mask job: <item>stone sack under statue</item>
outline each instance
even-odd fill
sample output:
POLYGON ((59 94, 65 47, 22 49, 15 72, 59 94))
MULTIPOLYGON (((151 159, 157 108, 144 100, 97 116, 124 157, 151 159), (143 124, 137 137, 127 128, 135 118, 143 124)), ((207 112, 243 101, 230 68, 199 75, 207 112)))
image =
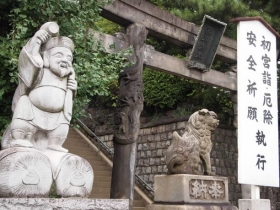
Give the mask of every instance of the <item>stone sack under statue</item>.
POLYGON ((175 131, 173 135, 171 144, 167 150, 166 155, 166 162, 169 173, 174 174, 179 174, 214 175, 211 171, 210 153, 212 148, 211 136, 211 132, 215 130, 219 123, 217 116, 213 111, 209 111, 206 109, 201 109, 191 115, 187 123, 184 134, 181 136, 175 131))
POLYGON ((54 22, 48 22, 41 26, 41 27, 22 49, 19 56, 18 65, 19 72, 18 76, 19 80, 19 84, 14 94, 12 107, 13 113, 13 117, 11 123, 4 133, 1 144, 2 148, 0 152, 0 197, 46 197, 49 195, 52 183, 55 183, 57 194, 63 197, 79 196, 80 197, 88 197, 91 193, 93 181, 93 171, 91 166, 87 161, 82 158, 70 153, 62 146, 68 135, 70 121, 72 117, 73 100, 76 94, 77 88, 77 83, 74 70, 72 66, 74 47, 74 43, 70 38, 63 36, 58 36, 59 26, 54 22))

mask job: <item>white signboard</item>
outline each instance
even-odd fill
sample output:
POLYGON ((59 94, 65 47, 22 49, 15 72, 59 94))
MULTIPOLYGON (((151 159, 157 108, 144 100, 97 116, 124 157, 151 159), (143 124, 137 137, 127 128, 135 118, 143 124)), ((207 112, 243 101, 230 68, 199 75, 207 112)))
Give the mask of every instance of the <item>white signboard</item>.
POLYGON ((270 186, 279 187, 279 163, 278 140, 278 123, 277 88, 277 69, 276 46, 276 38, 274 34, 258 20, 251 20, 249 21, 242 21, 238 23, 237 52, 238 86, 238 182, 242 184, 247 184, 265 186, 270 186))

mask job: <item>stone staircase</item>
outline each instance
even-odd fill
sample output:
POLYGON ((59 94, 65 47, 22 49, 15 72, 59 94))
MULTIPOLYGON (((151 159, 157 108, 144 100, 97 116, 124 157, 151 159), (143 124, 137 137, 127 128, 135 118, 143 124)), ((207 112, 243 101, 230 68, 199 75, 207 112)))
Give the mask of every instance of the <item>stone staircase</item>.
MULTIPOLYGON (((69 150, 69 153, 75 154, 87 160, 91 165, 93 169, 94 173, 94 182, 92 192, 89 198, 101 198, 108 199, 110 196, 111 174, 112 168, 111 164, 108 160, 108 158, 106 163, 106 157, 102 154, 97 151, 97 147, 95 150, 85 139, 86 137, 82 134, 74 129, 70 127, 68 137, 63 146, 64 147, 69 150)), ((133 210, 145 210, 145 207, 147 204, 143 198, 135 191, 134 194, 133 210)))

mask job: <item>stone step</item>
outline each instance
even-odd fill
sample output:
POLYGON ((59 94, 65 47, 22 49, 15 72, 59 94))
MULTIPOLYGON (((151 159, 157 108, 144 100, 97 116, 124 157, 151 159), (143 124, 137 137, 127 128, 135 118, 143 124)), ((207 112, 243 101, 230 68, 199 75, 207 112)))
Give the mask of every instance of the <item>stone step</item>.
POLYGON ((111 183, 109 182, 104 182, 98 181, 100 182, 94 182, 93 187, 93 188, 98 187, 110 188, 111 187, 111 183))
POLYGON ((94 176, 94 181, 108 182, 111 182, 111 177, 105 176, 94 176))
POLYGON ((76 139, 70 140, 72 139, 67 139, 63 145, 72 146, 83 146, 88 147, 88 143, 86 142, 82 139, 78 139, 74 140, 76 139))
POLYGON ((77 139, 77 142, 81 142, 82 138, 79 133, 75 131, 75 133, 68 133, 68 139, 71 141, 76 141, 77 139))
POLYGON ((142 200, 135 200, 135 199, 134 197, 133 206, 134 207, 143 207, 144 203, 142 200))
POLYGON ((77 150, 77 148, 88 149, 89 148, 91 150, 90 146, 87 144, 82 144, 84 145, 81 144, 77 145, 71 144, 71 142, 67 144, 64 143, 64 146, 67 146, 68 149, 73 150, 77 150))
POLYGON ((77 151, 77 152, 82 151, 89 152, 87 151, 92 151, 97 154, 99 153, 95 151, 88 145, 68 145, 64 144, 63 146, 65 147, 67 146, 68 150, 77 151))
POLYGON ((113 172, 109 171, 101 171, 95 170, 94 172, 94 176, 104 176, 112 178, 111 177, 111 173, 113 172))
POLYGON ((110 188, 102 188, 98 187, 100 188, 94 188, 94 186, 92 192, 95 194, 110 194, 110 188))
POLYGON ((105 163, 100 160, 91 160, 89 161, 88 161, 92 166, 94 169, 94 166, 106 166, 104 165, 105 163))
POLYGON ((93 166, 93 169, 99 171, 110 171, 111 173, 112 169, 110 168, 108 167, 110 166, 99 165, 101 166, 93 166))
POLYGON ((96 198, 105 199, 109 199, 110 198, 110 194, 98 194, 92 193, 89 198, 96 198))

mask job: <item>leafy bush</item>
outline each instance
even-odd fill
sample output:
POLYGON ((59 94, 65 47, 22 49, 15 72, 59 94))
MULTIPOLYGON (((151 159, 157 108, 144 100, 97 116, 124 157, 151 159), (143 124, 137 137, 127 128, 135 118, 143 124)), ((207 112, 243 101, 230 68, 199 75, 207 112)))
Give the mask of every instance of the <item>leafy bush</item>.
POLYGON ((230 92, 224 90, 209 86, 201 84, 197 82, 186 80, 186 79, 160 72, 149 69, 145 69, 143 74, 144 86, 144 96, 145 104, 148 109, 159 111, 170 109, 175 110, 176 115, 182 115, 191 114, 196 111, 200 109, 205 108, 216 112, 219 116, 222 121, 230 124, 232 121, 232 111, 233 105, 230 98, 230 92))
POLYGON ((180 101, 184 100, 184 96, 186 92, 186 87, 188 84, 186 80, 182 78, 153 70, 147 68, 143 72, 144 90, 144 94, 145 104, 148 106, 153 106, 157 108, 171 108, 180 101))

